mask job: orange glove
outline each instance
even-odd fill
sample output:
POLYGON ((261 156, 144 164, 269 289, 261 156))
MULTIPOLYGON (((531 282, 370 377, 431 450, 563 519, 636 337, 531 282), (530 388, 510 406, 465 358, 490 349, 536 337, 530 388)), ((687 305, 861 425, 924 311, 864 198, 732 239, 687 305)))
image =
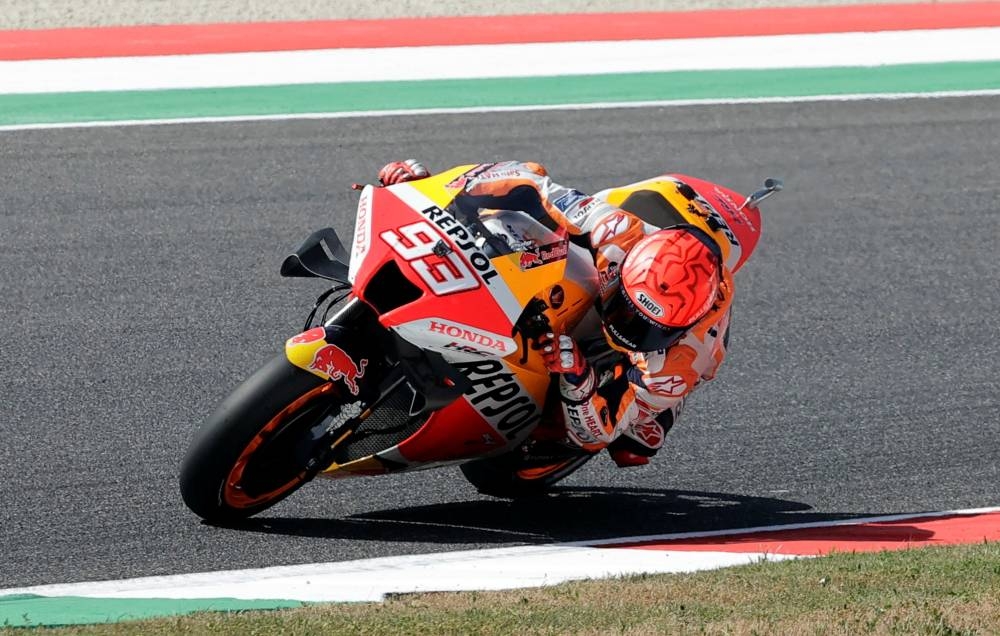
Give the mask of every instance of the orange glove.
POLYGON ((383 186, 387 186, 429 177, 431 173, 420 163, 413 159, 409 159, 404 161, 397 161, 386 164, 378 173, 378 179, 383 186))

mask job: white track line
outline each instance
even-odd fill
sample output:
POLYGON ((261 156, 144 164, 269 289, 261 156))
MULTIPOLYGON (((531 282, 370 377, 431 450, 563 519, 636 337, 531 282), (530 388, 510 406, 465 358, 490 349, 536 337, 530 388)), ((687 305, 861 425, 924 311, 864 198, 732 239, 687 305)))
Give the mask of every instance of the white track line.
POLYGON ((667 107, 824 102, 882 100, 926 99, 956 97, 1000 96, 1000 89, 919 92, 909 93, 865 93, 753 98, 722 98, 617 102, 604 102, 571 104, 407 109, 364 111, 324 112, 285 114, 191 117, 73 122, 64 122, 0 125, 0 132, 61 129, 118 127, 255 122, 279 122, 284 121, 384 117, 547 111, 594 110, 629 108, 652 108, 667 107))

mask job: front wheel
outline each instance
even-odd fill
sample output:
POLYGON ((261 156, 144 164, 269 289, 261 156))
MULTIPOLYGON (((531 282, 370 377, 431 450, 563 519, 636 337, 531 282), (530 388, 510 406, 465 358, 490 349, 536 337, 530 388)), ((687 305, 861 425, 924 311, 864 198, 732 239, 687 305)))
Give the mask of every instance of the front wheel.
POLYGON ((280 354, 256 372, 232 393, 198 431, 182 463, 180 473, 180 489, 184 502, 193 512, 209 522, 223 524, 241 520, 276 504, 312 478, 323 466, 317 460, 324 442, 329 446, 325 425, 344 403, 337 386, 292 365, 280 354))

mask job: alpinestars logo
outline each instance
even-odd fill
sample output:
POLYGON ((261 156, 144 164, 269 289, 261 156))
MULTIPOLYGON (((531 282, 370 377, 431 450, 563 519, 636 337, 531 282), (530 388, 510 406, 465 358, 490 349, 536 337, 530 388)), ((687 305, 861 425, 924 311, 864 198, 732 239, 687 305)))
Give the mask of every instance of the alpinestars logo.
POLYGON ((632 425, 629 431, 629 436, 633 437, 651 449, 658 449, 662 446, 664 439, 664 432, 663 427, 658 423, 654 421, 632 425))
POLYGON ((629 221, 625 214, 621 213, 616 213, 607 217, 596 225, 591 234, 591 241, 593 245, 597 246, 609 241, 616 236, 629 228, 629 221))
POLYGON ((678 397, 686 393, 688 387, 683 377, 679 375, 667 376, 669 377, 657 378, 646 381, 646 388, 651 392, 655 394, 671 397, 678 397))

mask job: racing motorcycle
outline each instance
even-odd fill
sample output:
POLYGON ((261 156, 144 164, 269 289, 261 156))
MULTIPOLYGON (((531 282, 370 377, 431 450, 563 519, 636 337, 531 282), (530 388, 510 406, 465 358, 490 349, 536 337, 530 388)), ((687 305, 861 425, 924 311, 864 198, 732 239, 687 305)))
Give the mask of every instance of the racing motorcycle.
MULTIPOLYGON (((314 478, 352 478, 455 465, 480 492, 505 498, 539 494, 578 469, 595 455, 566 443, 557 389, 533 342, 549 331, 575 334, 601 383, 619 374, 629 360, 605 344, 600 329, 594 301, 600 282, 590 253, 558 228, 520 212, 470 209, 460 196, 468 179, 488 166, 462 166, 432 177, 387 187, 361 186, 349 256, 333 228, 315 232, 280 265, 283 277, 319 277, 332 283, 312 308, 302 332, 286 340, 284 350, 237 387, 197 431, 180 468, 180 490, 187 507, 210 523, 235 522, 268 508, 314 478)), ((756 246, 761 226, 758 203, 783 187, 779 180, 767 179, 762 188, 746 198, 723 186, 684 175, 666 175, 595 194, 661 228, 681 222, 696 224, 717 238, 729 268, 738 270, 756 246)))

